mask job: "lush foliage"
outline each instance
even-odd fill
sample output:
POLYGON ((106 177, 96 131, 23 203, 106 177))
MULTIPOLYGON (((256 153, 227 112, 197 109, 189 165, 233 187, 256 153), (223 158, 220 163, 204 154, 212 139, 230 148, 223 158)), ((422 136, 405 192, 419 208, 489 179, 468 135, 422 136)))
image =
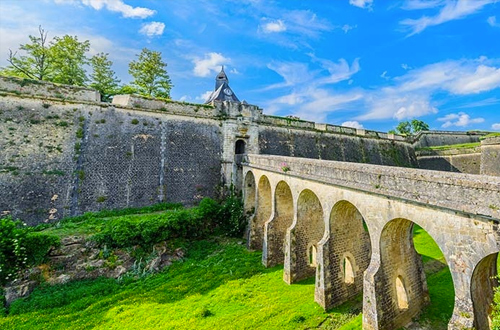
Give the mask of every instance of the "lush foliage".
POLYGON ((170 91, 172 86, 171 81, 167 73, 166 68, 167 64, 162 59, 161 52, 151 50, 144 48, 138 56, 137 60, 129 62, 129 72, 134 79, 131 84, 138 89, 139 94, 151 97, 170 98, 170 91))
POLYGON ((85 72, 84 65, 88 64, 88 59, 85 54, 90 50, 90 42, 87 40, 79 43, 77 36, 66 35, 62 37, 55 37, 51 43, 50 51, 53 68, 51 81, 64 84, 83 86, 88 79, 85 72))
POLYGON ((429 125, 423 121, 415 119, 414 119, 409 122, 410 121, 403 121, 398 124, 395 130, 392 130, 388 132, 391 133, 395 133, 403 135, 408 135, 415 134, 421 131, 428 131, 429 129, 429 125))
POLYGON ((32 232, 32 228, 25 227, 20 221, 14 221, 9 217, 0 219, 0 284, 3 284, 15 278, 18 272, 30 265, 35 265, 44 261, 51 247, 59 245, 59 237, 45 233, 32 232))
POLYGON ((190 209, 177 209, 162 213, 145 215, 140 217, 126 216, 115 218, 107 222, 101 232, 93 236, 98 243, 112 247, 125 247, 137 245, 146 246, 175 238, 194 239, 204 238, 212 234, 226 234, 232 236, 241 236, 244 229, 245 221, 242 204, 238 197, 231 195, 221 204, 209 198, 203 199, 198 206, 190 209))
POLYGON ((2 74, 37 80, 44 80, 59 83, 83 86, 87 79, 84 67, 88 62, 86 54, 90 47, 90 43, 88 40, 80 42, 76 36, 72 36, 66 35, 62 37, 55 37, 47 44, 47 33, 40 27, 39 29, 40 37, 29 35, 30 43, 20 45, 20 49, 25 55, 18 55, 17 52, 10 52, 8 60, 10 65, 2 70, 2 74))
POLYGON ((93 72, 90 76, 91 82, 89 86, 95 89, 100 92, 102 101, 109 101, 111 96, 117 93, 119 81, 111 67, 113 62, 108 59, 108 53, 100 53, 93 56, 90 61, 92 68, 93 72))

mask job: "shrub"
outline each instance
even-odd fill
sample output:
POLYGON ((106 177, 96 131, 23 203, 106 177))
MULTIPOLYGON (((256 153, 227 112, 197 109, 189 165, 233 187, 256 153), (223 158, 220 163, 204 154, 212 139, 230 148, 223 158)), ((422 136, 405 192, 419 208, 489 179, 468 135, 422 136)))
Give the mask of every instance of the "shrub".
POLYGON ((49 234, 32 232, 32 228, 27 227, 18 220, 14 221, 9 217, 0 219, 0 284, 3 284, 14 279, 19 271, 30 265, 36 265, 44 262, 51 246, 59 246, 60 242, 58 237, 49 234))
POLYGON ((44 233, 34 232, 30 232, 26 235, 24 245, 26 250, 27 258, 27 265, 38 265, 46 262, 49 251, 52 247, 60 247, 60 240, 57 236, 44 233))
POLYGON ((175 209, 159 214, 146 215, 139 219, 125 216, 119 217, 109 221, 101 232, 92 237, 98 244, 112 247, 127 247, 136 245, 149 246, 159 242, 175 238, 198 239, 204 238, 212 234, 221 234, 241 237, 245 228, 246 222, 241 201, 236 195, 232 194, 221 204, 209 198, 203 199, 198 206, 190 209, 175 209))
POLYGON ((492 323, 491 325, 493 330, 500 330, 500 286, 496 288, 495 289, 494 300, 493 304, 492 319, 492 323))

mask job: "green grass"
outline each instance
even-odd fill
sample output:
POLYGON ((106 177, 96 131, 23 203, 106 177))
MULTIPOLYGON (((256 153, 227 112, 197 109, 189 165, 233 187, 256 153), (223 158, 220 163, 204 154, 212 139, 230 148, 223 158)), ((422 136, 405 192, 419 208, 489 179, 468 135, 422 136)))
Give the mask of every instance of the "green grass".
POLYGON ((28 299, 16 301, 11 307, 11 315, 0 319, 1 329, 204 329, 298 329, 313 328, 321 324, 322 329, 333 329, 352 320, 357 323, 360 304, 359 300, 344 305, 326 314, 314 301, 314 283, 308 281, 290 286, 282 281, 282 267, 266 269, 260 264, 261 254, 257 252, 250 252, 236 240, 214 240, 190 243, 187 249, 189 254, 185 261, 175 263, 164 272, 135 281, 127 279, 120 282, 110 279, 77 282, 52 287, 46 286, 36 289, 28 299))
MULTIPOLYGON (((138 278, 128 277, 118 280, 104 278, 53 286, 43 285, 35 290, 29 298, 14 302, 7 317, 0 317, 0 329, 177 329, 337 329, 348 330, 361 329, 361 297, 327 312, 314 302, 314 278, 289 286, 282 281, 283 271, 281 266, 267 269, 261 265, 261 253, 247 251, 242 240, 214 238, 209 240, 189 242, 183 241, 172 242, 172 247, 183 246, 188 253, 184 260, 173 264, 161 273, 138 278)), ((416 226, 414 233, 414 240, 417 251, 422 254, 426 270, 431 302, 417 321, 437 330, 446 329, 453 307, 454 296, 451 278, 447 267, 435 267, 445 261, 438 247, 426 232, 416 226)), ((81 219, 66 220, 60 228, 52 227, 47 230, 60 235, 74 234, 74 229, 85 228, 84 232, 99 228, 106 219, 87 216, 85 221, 81 219)), ((145 215, 126 215, 139 219, 145 215)))
POLYGON ((457 144, 449 145, 443 145, 439 146, 423 147, 415 148, 416 151, 426 150, 431 151, 441 151, 455 149, 462 149, 479 147, 481 145, 480 142, 474 142, 470 143, 457 144))

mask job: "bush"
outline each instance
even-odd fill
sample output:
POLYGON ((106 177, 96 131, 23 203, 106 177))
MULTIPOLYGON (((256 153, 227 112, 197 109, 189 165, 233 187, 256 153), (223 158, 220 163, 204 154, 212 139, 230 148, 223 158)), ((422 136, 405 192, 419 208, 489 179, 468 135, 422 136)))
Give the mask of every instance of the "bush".
POLYGON ((159 214, 147 215, 140 218, 124 216, 110 220, 102 232, 91 237, 99 244, 111 247, 150 246, 157 243, 174 238, 195 239, 201 239, 213 234, 220 234, 241 237, 245 228, 246 221, 241 200, 233 194, 221 204, 209 198, 203 199, 198 206, 190 209, 175 209, 159 214))
POLYGON ((49 234, 32 232, 32 228, 26 227, 23 223, 18 220, 14 221, 9 217, 0 219, 0 284, 3 284, 14 279, 18 272, 31 265, 37 265, 45 261, 49 251, 52 246, 59 246, 60 242, 58 237, 49 234))
POLYGON ((500 330, 500 286, 496 288, 495 289, 494 300, 493 304, 492 321, 492 325, 491 325, 493 330, 500 330))
POLYGON ((23 225, 20 221, 13 221, 11 217, 8 217, 0 219, 0 284, 4 284, 9 281, 15 278, 17 273, 26 266, 27 262, 26 250, 22 243, 23 243, 27 233, 23 225))

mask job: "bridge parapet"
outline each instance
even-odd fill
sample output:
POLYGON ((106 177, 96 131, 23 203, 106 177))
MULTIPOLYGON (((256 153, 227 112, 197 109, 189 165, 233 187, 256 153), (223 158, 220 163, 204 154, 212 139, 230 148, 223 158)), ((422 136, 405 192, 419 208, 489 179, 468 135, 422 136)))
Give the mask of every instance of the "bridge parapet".
POLYGON ((489 220, 500 221, 500 178, 486 175, 478 175, 393 167, 388 166, 332 161, 269 155, 253 155, 247 155, 245 166, 256 168, 325 183, 342 187, 401 199, 426 205, 449 209, 475 215, 483 216, 489 220))

